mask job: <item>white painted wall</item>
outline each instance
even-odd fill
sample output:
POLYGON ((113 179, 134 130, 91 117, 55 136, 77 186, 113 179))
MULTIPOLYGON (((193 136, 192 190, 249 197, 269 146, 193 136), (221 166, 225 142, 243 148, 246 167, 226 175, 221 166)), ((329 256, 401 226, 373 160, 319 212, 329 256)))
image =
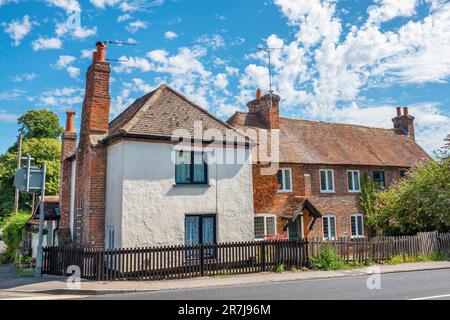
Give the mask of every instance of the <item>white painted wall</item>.
MULTIPOLYGON (((109 228, 114 227, 116 247, 127 247, 184 244, 185 214, 216 214, 216 202, 218 207, 217 222, 217 242, 254 241, 253 218, 252 170, 249 150, 238 149, 245 160, 245 164, 212 164, 208 166, 209 186, 183 186, 175 185, 175 166, 171 159, 175 146, 171 144, 128 141, 123 141, 108 148, 106 227, 106 236, 109 228)), ((237 152, 233 149, 225 151, 229 154, 237 152)))

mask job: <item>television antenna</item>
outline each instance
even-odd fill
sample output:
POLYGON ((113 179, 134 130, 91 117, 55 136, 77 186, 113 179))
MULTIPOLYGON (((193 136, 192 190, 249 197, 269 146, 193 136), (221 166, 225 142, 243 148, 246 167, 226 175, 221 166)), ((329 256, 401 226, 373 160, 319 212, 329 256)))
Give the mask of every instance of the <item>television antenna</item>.
POLYGON ((131 42, 119 41, 107 40, 103 42, 106 44, 113 44, 121 46, 122 45, 136 46, 138 44, 135 42, 131 42))
POLYGON ((280 50, 283 48, 272 47, 268 47, 258 46, 258 51, 263 51, 267 53, 268 54, 268 58, 269 76, 269 90, 270 104, 269 106, 271 109, 273 104, 272 97, 273 92, 272 87, 272 74, 271 57, 272 51, 276 50, 280 50))

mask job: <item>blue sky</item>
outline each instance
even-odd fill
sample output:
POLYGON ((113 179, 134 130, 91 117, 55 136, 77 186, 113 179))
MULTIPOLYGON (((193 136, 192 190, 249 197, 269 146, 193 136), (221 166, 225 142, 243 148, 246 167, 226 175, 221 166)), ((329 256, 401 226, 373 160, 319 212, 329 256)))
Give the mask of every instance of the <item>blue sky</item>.
POLYGON ((106 57, 122 61, 112 62, 111 105, 111 119, 135 99, 163 83, 167 83, 225 120, 237 110, 245 110, 247 101, 253 98, 257 87, 268 90, 267 54, 257 50, 258 46, 276 47, 273 53, 274 91, 282 97, 281 112, 283 116, 359 124, 391 128, 396 106, 410 106, 410 113, 416 117, 417 141, 429 152, 441 146, 446 135, 450 133, 450 2, 437 0, 376 0, 372 1, 328 0, 225 0, 158 0, 152 1, 130 0, 44 0, 38 1, 16 0, 0 0, 0 145, 0 152, 4 152, 17 138, 17 117, 29 109, 49 108, 59 115, 63 125, 65 109, 78 110, 76 119, 79 126, 85 81, 85 72, 91 60, 91 53, 97 40, 114 40, 136 42, 136 46, 109 45, 106 57))

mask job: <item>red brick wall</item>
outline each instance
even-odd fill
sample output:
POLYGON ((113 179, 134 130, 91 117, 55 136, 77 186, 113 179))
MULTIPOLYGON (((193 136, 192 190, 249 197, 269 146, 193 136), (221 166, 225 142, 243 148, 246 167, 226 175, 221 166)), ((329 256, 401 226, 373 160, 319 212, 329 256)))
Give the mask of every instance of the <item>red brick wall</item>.
POLYGON ((95 139, 91 142, 91 138, 107 132, 108 128, 110 104, 109 87, 110 67, 108 63, 98 61, 90 66, 87 73, 86 93, 83 105, 80 138, 77 154, 77 168, 75 206, 75 242, 78 246, 94 248, 104 248, 104 239, 106 196, 106 184, 107 150, 106 146, 97 143, 95 139))
MULTIPOLYGON (((324 215, 332 215, 336 216, 336 228, 338 237, 351 235, 350 215, 355 214, 361 214, 363 211, 359 203, 359 193, 352 193, 348 191, 347 170, 360 170, 360 178, 367 172, 371 176, 373 170, 384 170, 387 187, 396 180, 400 178, 399 170, 403 168, 381 167, 342 166, 287 164, 280 164, 279 168, 291 168, 293 193, 277 193, 278 188, 276 175, 268 176, 262 176, 260 173, 260 165, 254 165, 253 171, 254 201, 255 214, 262 213, 273 213, 279 216, 285 204, 289 197, 298 196, 307 196, 311 203, 324 215), (320 178, 319 169, 333 169, 334 173, 334 181, 335 193, 320 193, 320 178), (310 187, 305 186, 305 174, 310 183, 310 187)), ((322 222, 320 218, 315 222, 311 231, 307 229, 313 219, 305 214, 304 221, 304 226, 305 236, 314 237, 322 237, 322 222)), ((284 233, 285 220, 277 217, 277 233, 284 233)), ((369 230, 365 229, 365 235, 367 235, 369 230)))
POLYGON ((71 171, 72 167, 71 164, 71 160, 67 160, 66 157, 76 150, 76 144, 77 134, 73 132, 64 132, 62 139, 61 157, 60 172, 60 202, 59 206, 61 210, 61 216, 59 224, 59 234, 60 243, 65 241, 66 239, 70 238, 70 205, 71 183, 71 171))

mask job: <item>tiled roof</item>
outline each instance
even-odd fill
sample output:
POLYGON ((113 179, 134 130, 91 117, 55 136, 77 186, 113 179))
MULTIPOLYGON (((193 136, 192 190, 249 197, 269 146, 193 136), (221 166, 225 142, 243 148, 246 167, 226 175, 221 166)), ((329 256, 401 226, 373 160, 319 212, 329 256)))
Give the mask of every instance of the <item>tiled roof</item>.
MULTIPOLYGON (((240 135, 234 128, 223 121, 217 118, 182 95, 173 89, 166 85, 161 85, 159 88, 138 99, 109 124, 109 132, 105 140, 119 134, 125 134, 143 136, 172 137, 175 131, 186 130, 190 137, 194 137, 194 122, 201 123, 203 130, 212 129, 218 130, 222 132, 223 138, 216 140, 225 140, 226 134, 229 131, 236 135, 240 135)), ((178 133, 176 136, 187 136, 178 133)))
MULTIPOLYGON (((45 220, 53 220, 58 218, 58 214, 57 210, 59 207, 59 196, 57 195, 55 196, 45 196, 44 199, 45 199, 44 206, 44 214, 45 220)), ((39 197, 33 212, 33 217, 32 215, 31 221, 39 221, 40 199, 40 197, 39 197)))
MULTIPOLYGON (((392 166, 405 167, 411 167, 420 162, 430 158, 428 154, 416 143, 406 136, 397 134, 393 130, 355 125, 286 118, 280 117, 280 162, 288 163, 354 165, 392 166)), ((267 128, 260 114, 252 113, 238 112, 229 120, 237 129, 254 128, 267 128)))

